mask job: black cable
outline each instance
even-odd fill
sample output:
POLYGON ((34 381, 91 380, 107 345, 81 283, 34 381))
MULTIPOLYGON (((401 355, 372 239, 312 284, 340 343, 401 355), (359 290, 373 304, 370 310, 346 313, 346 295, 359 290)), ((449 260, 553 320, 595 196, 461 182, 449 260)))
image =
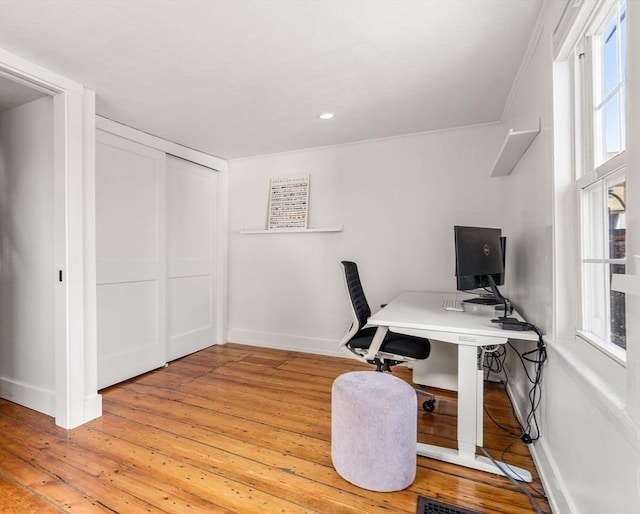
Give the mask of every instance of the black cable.
MULTIPOLYGON (((492 373, 494 373, 498 376, 500 383, 505 383, 502 379, 502 374, 505 368, 505 363, 507 351, 503 344, 497 350, 485 354, 485 357, 483 365, 487 372, 485 380, 490 378, 492 373)), ((485 403, 483 407, 484 411, 494 424, 499 428, 510 435, 519 438, 523 433, 518 434, 514 433, 512 429, 501 424, 492 416, 485 403)), ((517 417, 514 410, 513 414, 517 421, 517 417)))
POLYGON ((501 424, 496 420, 493 417, 485 405, 484 407, 484 411, 491 420, 496 426, 510 435, 517 438, 519 440, 522 434, 522 433, 518 434, 513 432, 510 427, 505 426, 501 424))
POLYGON ((486 351, 485 356, 484 367, 488 370, 487 379, 490 377, 491 373, 500 374, 504 369, 504 359, 506 355, 506 350, 502 344, 498 348, 492 351, 486 351))
POLYGON ((541 401, 541 397, 542 375, 547 356, 546 348, 541 331, 531 323, 525 324, 538 335, 538 343, 535 349, 521 354, 509 341, 508 345, 518 355, 528 380, 532 385, 528 392, 529 404, 529 411, 526 420, 526 425, 522 427, 523 431, 522 439, 525 443, 529 444, 540 439, 540 431, 536 413, 541 401), (535 365, 533 377, 527 368, 527 362, 535 365))
MULTIPOLYGON (((529 408, 524 425, 520 422, 512 402, 510 401, 514 416, 520 427, 522 434, 518 437, 528 445, 540 439, 540 430, 537 418, 537 411, 541 401, 542 374, 544 365, 547 359, 546 346, 544 342, 542 333, 534 324, 522 322, 523 326, 535 332, 538 336, 538 342, 535 349, 521 354, 509 341, 508 346, 516 353, 521 363, 526 376, 531 386, 528 392, 529 408), (535 365, 532 375, 528 369, 527 363, 535 365)), ((501 373, 505 370, 506 352, 506 347, 503 353, 493 352, 485 355, 484 367, 488 370, 487 378, 493 373, 501 373)), ((516 436, 512 432, 495 421, 485 406, 484 410, 496 426, 516 436)), ((506 391, 508 383, 508 377, 505 371, 504 376, 504 385, 506 391)))
MULTIPOLYGON (((519 440, 529 445, 540 438, 540 431, 536 414, 541 401, 542 371, 547 358, 546 346, 541 331, 534 325, 523 321, 522 326, 537 333, 538 341, 535 349, 521 353, 508 341, 508 347, 512 349, 519 358, 528 381, 532 385, 528 391, 529 407, 525 425, 520 422, 511 399, 508 394, 514 418, 520 427, 521 434, 514 433, 509 427, 503 426, 495 420, 485 405, 483 410, 497 427, 515 438, 502 452, 503 465, 497 462, 482 447, 481 449, 485 454, 521 491, 525 493, 536 512, 541 512, 531 494, 512 477, 519 477, 518 473, 505 461, 505 453, 519 440), (535 365, 534 372, 530 374, 527 363, 535 365), (532 427, 535 431, 532 438, 532 427)), ((506 392, 508 384, 508 376, 505 370, 505 366, 507 351, 507 346, 501 346, 502 351, 493 351, 485 354, 483 366, 487 371, 487 379, 494 373, 499 374, 504 377, 503 383, 506 392)), ((535 488, 532 484, 528 484, 531 490, 541 499, 548 501, 547 495, 535 488)))

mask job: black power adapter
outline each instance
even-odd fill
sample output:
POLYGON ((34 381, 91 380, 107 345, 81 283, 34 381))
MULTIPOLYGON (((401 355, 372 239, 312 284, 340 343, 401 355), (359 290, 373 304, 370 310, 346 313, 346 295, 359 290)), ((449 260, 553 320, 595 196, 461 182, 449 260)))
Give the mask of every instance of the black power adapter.
POLYGON ((500 324, 501 328, 504 330, 523 331, 530 330, 530 326, 528 323, 519 321, 517 318, 511 317, 501 317, 490 320, 494 323, 500 324))

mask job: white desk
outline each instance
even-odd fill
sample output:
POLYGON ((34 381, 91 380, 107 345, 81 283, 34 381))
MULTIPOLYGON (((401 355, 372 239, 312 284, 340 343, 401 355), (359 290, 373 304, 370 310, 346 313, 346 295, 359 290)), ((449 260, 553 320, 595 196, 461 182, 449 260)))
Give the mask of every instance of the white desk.
MULTIPOLYGON (((370 349, 378 347, 388 330, 399 333, 441 341, 457 345, 458 349, 458 411, 457 428, 458 450, 418 443, 416 448, 419 455, 498 474, 505 475, 489 458, 476 455, 476 446, 483 446, 483 395, 484 391, 482 363, 478 363, 478 347, 505 344, 508 339, 537 341, 537 335, 531 331, 508 331, 489 321, 499 315, 492 308, 467 306, 465 312, 445 311, 442 307, 443 299, 456 296, 439 293, 407 292, 401 294, 369 319, 369 325, 379 326, 370 349)), ((530 482, 532 478, 530 472, 510 465, 513 472, 509 474, 514 478, 530 482)), ((511 316, 521 319, 515 311, 511 316)), ((500 463, 504 469, 509 469, 506 464, 500 463)))

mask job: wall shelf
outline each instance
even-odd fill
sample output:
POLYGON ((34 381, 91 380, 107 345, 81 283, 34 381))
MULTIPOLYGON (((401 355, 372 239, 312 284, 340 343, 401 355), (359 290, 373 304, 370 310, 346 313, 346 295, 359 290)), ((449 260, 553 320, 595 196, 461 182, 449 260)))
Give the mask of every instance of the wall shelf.
POLYGON ((510 129, 505 139, 494 164, 490 176, 493 177, 498 177, 510 175, 517 163, 527 150, 540 131, 541 125, 541 120, 539 120, 539 124, 536 129, 517 131, 510 129))
POLYGON ((338 227, 307 228, 281 229, 273 229, 269 230, 265 229, 250 230, 240 229, 239 234, 247 235, 256 234, 272 234, 295 233, 310 233, 333 232, 339 232, 343 231, 343 225, 338 227))

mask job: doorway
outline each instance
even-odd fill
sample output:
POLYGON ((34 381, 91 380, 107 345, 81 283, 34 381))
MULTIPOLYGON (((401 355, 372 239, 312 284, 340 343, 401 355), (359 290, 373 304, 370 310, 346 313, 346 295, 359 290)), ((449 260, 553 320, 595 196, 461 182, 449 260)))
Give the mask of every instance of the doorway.
MULTIPOLYGON (((3 365, 0 381, 0 396, 53 416, 58 426, 72 428, 101 415, 101 398, 97 393, 95 345, 95 282, 95 266, 90 258, 95 254, 92 223, 94 166, 93 157, 95 122, 95 94, 76 83, 0 48, 0 74, 3 100, 11 98, 15 109, 31 112, 32 116, 21 113, 10 123, 3 138, 2 165, 9 152, 3 141, 22 131, 23 118, 29 119, 44 131, 51 147, 39 157, 51 173, 32 171, 28 177, 19 177, 15 171, 2 170, 2 181, 11 181, 11 188, 3 189, 1 253, 2 295, 11 302, 1 314, 13 324, 0 333, 3 365), (27 276, 36 269, 39 278, 27 276), (46 332, 48 341, 37 341, 46 332), (37 265, 30 261, 38 252, 37 265), (37 304, 40 315, 35 315, 34 308, 37 304)), ((23 133, 20 138, 39 148, 32 135, 23 133)), ((12 160, 20 161, 28 152, 13 152, 12 160)), ((35 165, 25 164, 30 169, 42 169, 35 165)))

